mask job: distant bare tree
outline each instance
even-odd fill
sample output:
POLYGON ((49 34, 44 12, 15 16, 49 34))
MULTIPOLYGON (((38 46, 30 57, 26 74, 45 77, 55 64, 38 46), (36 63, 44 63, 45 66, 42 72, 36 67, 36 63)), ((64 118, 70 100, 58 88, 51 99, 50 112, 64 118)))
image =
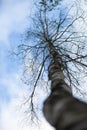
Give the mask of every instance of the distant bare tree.
POLYGON ((30 110, 34 115, 36 114, 35 109, 34 98, 36 91, 37 88, 38 90, 38 83, 42 84, 41 83, 42 80, 46 80, 45 79, 47 75, 49 80, 51 81, 51 85, 50 89, 51 93, 44 103, 43 107, 43 111, 46 118, 50 124, 54 126, 57 130, 86 130, 87 128, 87 105, 78 100, 72 96, 72 87, 74 87, 79 91, 82 93, 80 83, 80 79, 81 79, 80 75, 87 76, 87 43, 87 35, 85 35, 84 31, 79 30, 75 28, 76 23, 82 22, 86 23, 84 16, 84 12, 80 10, 80 14, 77 8, 77 6, 75 11, 74 11, 76 3, 71 7, 63 8, 62 6, 62 2, 56 1, 47 0, 42 0, 37 3, 36 4, 36 12, 33 17, 32 19, 32 23, 31 27, 27 30, 26 37, 27 41, 25 41, 25 43, 19 45, 18 48, 18 55, 22 55, 22 58, 25 65, 24 75, 25 81, 26 84, 30 84, 31 86, 31 91, 32 91, 27 101, 28 102, 30 103, 30 110), (55 2, 59 2, 56 5, 55 2))

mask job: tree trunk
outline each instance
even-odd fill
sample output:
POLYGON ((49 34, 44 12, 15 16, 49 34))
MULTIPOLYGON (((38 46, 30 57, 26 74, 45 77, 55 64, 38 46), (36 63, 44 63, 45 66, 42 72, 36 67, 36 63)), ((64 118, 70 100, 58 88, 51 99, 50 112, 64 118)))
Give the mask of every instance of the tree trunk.
POLYGON ((71 92, 71 88, 66 84, 63 72, 63 68, 62 61, 60 55, 56 52, 54 47, 53 46, 49 46, 50 48, 50 54, 52 55, 53 59, 50 64, 49 67, 48 71, 49 73, 48 78, 49 76, 49 80, 51 80, 51 93, 44 103, 43 110, 45 117, 50 124, 56 128, 56 130, 87 130, 87 105, 84 103, 73 97, 71 92))

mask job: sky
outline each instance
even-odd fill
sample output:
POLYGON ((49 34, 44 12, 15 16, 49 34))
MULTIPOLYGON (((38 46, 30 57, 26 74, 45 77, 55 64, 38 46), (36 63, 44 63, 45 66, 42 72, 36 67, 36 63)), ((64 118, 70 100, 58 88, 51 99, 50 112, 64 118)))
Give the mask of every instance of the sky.
POLYGON ((20 66, 14 59, 11 55, 10 51, 12 48, 13 50, 15 45, 20 42, 20 34, 25 32, 25 31, 27 28, 29 23, 29 19, 27 18, 31 15, 32 9, 32 2, 29 2, 29 0, 0 0, 0 130, 35 130, 33 129, 37 130, 41 129, 42 130, 46 129, 49 130, 53 129, 45 120, 44 118, 41 118, 42 122, 40 125, 34 126, 30 125, 32 124, 30 123, 27 124, 23 119, 23 114, 20 110, 21 101, 26 93, 26 88, 22 82, 20 78, 21 76, 21 71, 20 66))
MULTIPOLYGON (((14 49, 14 46, 21 41, 20 40, 20 34, 25 32, 29 24, 29 17, 33 11, 33 7, 32 0, 0 0, 0 130, 35 130, 53 130, 53 129, 46 121, 42 116, 41 119, 42 123, 40 123, 40 125, 35 126, 33 125, 32 127, 31 123, 27 124, 23 119, 23 114, 24 113, 20 112, 21 99, 22 101, 23 97, 27 92, 26 85, 25 87, 20 78, 21 76, 21 69, 20 64, 18 64, 10 54, 9 50, 14 49)), ((81 5, 85 8, 84 4, 81 5)), ((85 0, 86 4, 87 2, 86 0, 85 0)), ((69 0, 64 0, 67 1, 69 0)))

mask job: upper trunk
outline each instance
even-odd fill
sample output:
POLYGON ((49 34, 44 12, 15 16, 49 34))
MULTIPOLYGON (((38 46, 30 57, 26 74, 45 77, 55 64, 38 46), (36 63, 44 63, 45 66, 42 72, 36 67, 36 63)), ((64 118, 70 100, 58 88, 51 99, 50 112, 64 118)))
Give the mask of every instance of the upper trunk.
POLYGON ((66 84, 63 72, 63 67, 62 60, 59 54, 56 52, 55 47, 50 44, 49 49, 50 47, 50 53, 53 58, 53 59, 50 64, 49 67, 48 71, 49 75, 48 76, 51 81, 51 93, 44 103, 43 110, 45 116, 48 122, 58 130, 87 130, 87 105, 76 99, 72 96, 71 92, 71 88, 66 84))

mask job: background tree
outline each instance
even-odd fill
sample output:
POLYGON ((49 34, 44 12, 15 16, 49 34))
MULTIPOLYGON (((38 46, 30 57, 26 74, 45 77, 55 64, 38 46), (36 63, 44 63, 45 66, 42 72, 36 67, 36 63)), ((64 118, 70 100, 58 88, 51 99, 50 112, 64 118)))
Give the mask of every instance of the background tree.
POLYGON ((32 19, 32 23, 30 27, 27 31, 26 34, 26 39, 25 43, 19 45, 18 48, 18 55, 21 55, 23 60, 24 66, 24 81, 25 83, 30 85, 31 94, 30 94, 28 99, 26 102, 30 104, 30 110, 33 116, 32 118, 34 117, 37 111, 35 104, 34 105, 36 89, 38 89, 39 84, 41 89, 41 81, 47 79, 47 75, 51 82, 51 86, 50 89, 51 93, 45 102, 43 111, 45 116, 49 123, 55 127, 56 129, 65 130, 87 129, 87 113, 87 105, 76 99, 72 96, 72 87, 74 87, 79 91, 82 93, 80 83, 82 77, 80 76, 86 77, 87 73, 87 64, 86 41, 87 36, 85 35, 86 33, 82 30, 76 28, 77 23, 82 23, 86 24, 84 12, 77 6, 76 2, 73 2, 72 6, 65 8, 63 2, 55 1, 50 1, 42 0, 38 2, 37 1, 35 8, 35 13, 32 19))

